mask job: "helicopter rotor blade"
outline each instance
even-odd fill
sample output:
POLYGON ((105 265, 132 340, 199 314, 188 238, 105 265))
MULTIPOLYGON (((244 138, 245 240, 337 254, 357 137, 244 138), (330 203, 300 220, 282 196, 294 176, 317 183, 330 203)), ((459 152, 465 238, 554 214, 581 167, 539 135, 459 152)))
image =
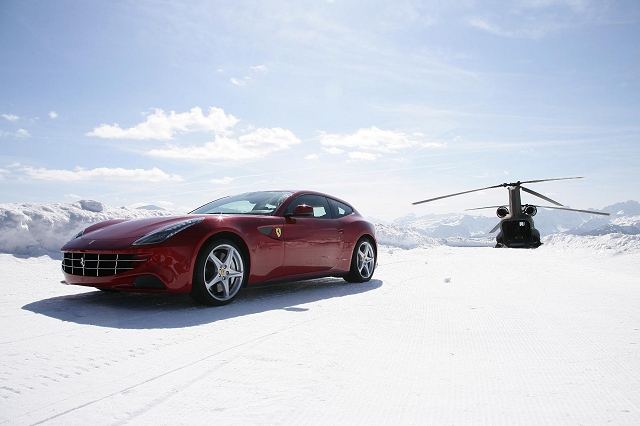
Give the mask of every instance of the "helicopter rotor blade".
POLYGON ((559 206, 563 205, 542 195, 534 191, 528 189, 521 186, 521 184, 526 183, 537 183, 541 182, 563 180, 578 179, 582 179, 585 177, 579 176, 576 177, 556 178, 524 181, 522 182, 519 181, 515 183, 505 183, 487 187, 483 188, 460 192, 446 195, 429 199, 413 202, 412 205, 416 205, 424 203, 460 195, 481 191, 489 189, 504 187, 514 186, 522 188, 523 190, 559 206))
POLYGON ((563 206, 563 204, 557 202, 537 192, 521 186, 520 188, 524 191, 549 202, 558 206, 563 206))
POLYGON ((503 207, 501 206, 487 206, 485 207, 481 207, 465 209, 465 211, 479 210, 484 209, 489 209, 503 207))
POLYGON ((491 234, 495 232, 500 226, 502 222, 501 220, 496 226, 489 231, 489 234, 491 234))
POLYGON ((539 206, 535 206, 535 207, 548 209, 552 209, 570 211, 587 213, 606 216, 611 216, 611 214, 610 213, 595 211, 576 209, 567 208, 563 207, 540 206, 539 206))
POLYGON ((504 184, 498 184, 500 185, 496 185, 488 187, 477 189, 451 194, 424 200, 411 203, 413 204, 411 205, 416 205, 424 203, 438 200, 446 198, 469 193, 481 191, 488 189, 498 188, 504 186, 504 184))
POLYGON ((565 180, 578 179, 582 179, 585 177, 581 176, 579 176, 577 177, 555 178, 547 179, 534 180, 519 182, 522 183, 536 183, 550 181, 565 180))

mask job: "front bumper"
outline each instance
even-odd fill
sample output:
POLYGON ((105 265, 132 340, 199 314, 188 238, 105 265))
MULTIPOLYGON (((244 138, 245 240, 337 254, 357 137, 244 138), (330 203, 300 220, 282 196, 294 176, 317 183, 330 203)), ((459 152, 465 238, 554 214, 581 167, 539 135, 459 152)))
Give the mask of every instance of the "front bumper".
POLYGON ((62 272, 66 284, 87 286, 124 291, 159 291, 179 293, 189 292, 191 288, 192 270, 194 259, 193 248, 185 247, 163 247, 159 248, 132 249, 128 250, 63 250, 64 256, 62 264, 62 272))

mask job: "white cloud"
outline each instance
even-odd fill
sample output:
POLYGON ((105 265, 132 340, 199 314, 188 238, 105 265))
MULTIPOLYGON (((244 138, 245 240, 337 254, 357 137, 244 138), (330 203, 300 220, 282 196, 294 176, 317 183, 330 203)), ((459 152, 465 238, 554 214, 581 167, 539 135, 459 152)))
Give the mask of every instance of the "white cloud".
POLYGON ((257 66, 253 66, 250 68, 254 71, 260 72, 263 73, 267 73, 268 71, 268 70, 267 66, 263 65, 259 65, 257 66))
POLYGON ((55 111, 50 111, 48 114, 49 118, 51 119, 55 119, 59 116, 58 115, 55 111))
POLYGON ((23 129, 19 129, 15 132, 7 132, 0 130, 0 137, 17 137, 21 138, 30 137, 30 133, 27 130, 23 129))
POLYGON ((323 147, 323 151, 324 150, 328 153, 334 155, 336 155, 344 153, 345 151, 339 148, 333 147, 327 148, 323 147))
POLYGON ((479 17, 472 17, 467 19, 468 25, 500 37, 538 39, 550 34, 578 24, 582 22, 590 22, 603 15, 606 10, 607 6, 598 2, 591 2, 583 0, 522 0, 511 3, 510 7, 501 9, 500 13, 490 15, 490 20, 487 16, 479 17))
POLYGON ((354 152, 350 152, 349 151, 348 156, 350 160, 359 161, 373 161, 377 159, 377 158, 381 156, 380 154, 376 154, 365 152, 360 152, 356 151, 354 152))
POLYGON ((315 160, 319 159, 319 155, 317 154, 310 154, 304 157, 307 160, 315 160))
MULTIPOLYGON (((233 84, 239 86, 244 86, 248 83, 247 82, 251 80, 251 77, 247 76, 245 76, 245 77, 241 79, 236 77, 231 78, 230 81, 233 84)), ((260 73, 265 74, 269 71, 268 70, 267 66, 263 65, 259 65, 255 66, 250 66, 251 71, 260 73)))
POLYGON ((208 116, 203 115, 201 108, 195 107, 188 112, 178 113, 171 111, 168 116, 160 109, 156 109, 154 113, 148 115, 146 121, 128 129, 123 129, 117 124, 111 125, 103 124, 86 135, 110 139, 135 139, 139 140, 152 139, 169 140, 177 132, 188 132, 205 131, 226 134, 239 120, 231 115, 226 115, 222 109, 210 107, 208 116))
POLYGON ((483 19, 477 18, 469 18, 467 22, 471 26, 485 31, 495 35, 508 36, 513 35, 504 31, 492 24, 483 19))
POLYGON ((225 185, 231 183, 233 180, 233 178, 229 177, 223 177, 225 178, 218 179, 214 179, 210 180, 210 183, 216 184, 220 184, 225 185))
POLYGON ((19 117, 15 115, 11 114, 2 114, 1 116, 7 120, 13 122, 19 120, 19 117))
POLYGON ((533 9, 546 8, 554 6, 566 6, 576 12, 581 12, 585 10, 588 2, 587 0, 523 0, 518 3, 525 9, 533 9))
POLYGON ((49 181, 79 181, 94 180, 98 179, 103 180, 115 180, 138 181, 156 182, 177 181, 183 181, 179 175, 170 175, 157 168, 153 168, 149 170, 139 169, 107 168, 97 168, 90 170, 78 167, 74 170, 61 170, 40 168, 24 167, 19 170, 26 173, 30 178, 49 181))
POLYGON ((402 132, 381 130, 376 127, 372 127, 368 129, 360 129, 353 134, 346 135, 332 134, 324 132, 320 132, 320 141, 322 145, 334 148, 341 147, 354 149, 358 149, 364 151, 375 151, 388 153, 397 152, 398 150, 414 146, 420 145, 420 141, 414 139, 402 132))
POLYGON ((149 151, 148 155, 167 158, 207 160, 226 160, 235 161, 250 160, 264 157, 273 152, 288 149, 292 146, 302 142, 291 131, 280 128, 260 128, 251 133, 235 138, 217 135, 215 141, 206 143, 202 146, 192 146, 188 147, 170 146, 165 149, 156 149, 149 151))
POLYGON ((517 38, 538 39, 543 37, 548 33, 556 31, 560 29, 560 25, 552 22, 543 22, 538 25, 519 26, 512 31, 501 26, 487 21, 488 20, 477 18, 472 18, 468 20, 468 24, 471 26, 489 33, 496 36, 508 38, 517 38))

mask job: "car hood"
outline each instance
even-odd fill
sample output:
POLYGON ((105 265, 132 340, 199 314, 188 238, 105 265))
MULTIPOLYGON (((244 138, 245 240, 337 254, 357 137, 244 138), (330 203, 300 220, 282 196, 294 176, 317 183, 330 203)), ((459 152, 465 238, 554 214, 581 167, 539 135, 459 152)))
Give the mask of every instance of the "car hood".
POLYGON ((149 233, 154 231, 184 220, 193 219, 195 216, 171 216, 167 217, 157 217, 133 220, 126 221, 108 225, 97 229, 88 228, 80 238, 85 239, 89 239, 98 241, 103 240, 137 239, 149 233))
POLYGON ((98 223, 87 228, 82 236, 66 243, 61 250, 74 249, 80 250, 87 249, 96 249, 100 248, 107 249, 121 248, 129 246, 138 239, 154 231, 178 222, 199 217, 195 215, 188 215, 184 216, 168 216, 113 222, 98 223), (92 244, 101 242, 102 240, 103 244, 92 244))

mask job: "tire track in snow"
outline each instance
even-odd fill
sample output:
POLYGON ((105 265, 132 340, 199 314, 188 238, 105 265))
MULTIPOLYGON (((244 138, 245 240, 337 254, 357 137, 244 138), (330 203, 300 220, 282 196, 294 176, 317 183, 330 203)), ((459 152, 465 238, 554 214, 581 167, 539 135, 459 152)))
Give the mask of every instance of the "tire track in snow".
MULTIPOLYGON (((43 424, 52 420, 57 419, 76 411, 120 394, 125 394, 139 387, 153 382, 154 381, 192 367, 203 362, 220 355, 270 337, 278 334, 284 331, 298 327, 306 323, 317 320, 315 317, 284 328, 232 346, 208 355, 201 357, 194 361, 182 365, 162 373, 109 393, 106 395, 91 400, 31 424, 36 425, 43 424)), ((215 364, 220 368, 230 361, 215 364)), ((166 397, 158 399, 161 401, 169 397, 172 392, 168 392, 166 397)), ((39 407, 40 411, 51 406, 39 407)), ((58 401, 51 405, 59 405, 62 401, 58 401)), ((213 369, 209 369, 209 371, 201 376, 206 376, 213 369)), ((26 416, 33 414, 33 412, 23 414, 26 416)), ((11 420, 10 421, 19 419, 19 417, 11 420)), ((200 380, 200 377, 194 380, 200 380)))
MULTIPOLYGON (((225 380, 224 378, 218 378, 210 379, 213 374, 223 369, 229 369, 235 362, 245 367, 247 362, 252 363, 262 361, 266 363, 265 369, 269 369, 274 360, 268 359, 269 355, 263 352, 264 347, 278 346, 269 344, 270 339, 277 337, 286 332, 306 326, 314 322, 327 320, 326 311, 318 311, 313 318, 299 322, 292 326, 283 328, 277 331, 246 342, 242 352, 235 353, 233 358, 219 365, 214 369, 207 369, 200 373, 187 379, 181 379, 180 386, 180 394, 188 389, 204 382, 205 387, 212 386, 216 381, 225 380), (252 359, 250 350, 261 354, 260 358, 267 357, 267 359, 252 359), (244 359, 239 355, 245 355, 244 359)), ((125 424, 142 417, 142 424, 146 424, 144 418, 146 414, 159 407, 159 402, 165 402, 172 398, 181 396, 176 392, 167 392, 155 398, 153 403, 137 410, 115 424, 125 424)), ((353 305, 344 301, 330 307, 330 317, 333 321, 340 317, 340 312, 353 309, 353 305)), ((260 401, 249 403, 244 401, 234 403, 238 405, 235 409, 240 409, 246 412, 252 407, 260 408, 264 402, 260 401)), ((313 284, 301 283, 300 286, 313 287, 313 284)), ((298 331, 298 336, 312 334, 298 331)), ((292 339, 297 342, 296 336, 288 336, 287 340, 292 339)), ((274 390, 270 389, 270 398, 276 398, 273 394, 274 390)), ((304 389, 300 389, 300 393, 304 393, 304 389)), ((265 299, 271 299, 268 295, 265 299)))
MULTIPOLYGON (((429 315, 430 299, 420 292, 420 283, 416 280, 425 277, 424 273, 415 274, 404 265, 417 261, 413 259, 396 261, 390 262, 381 259, 375 278, 381 279, 385 285, 373 294, 367 294, 366 303, 360 304, 349 312, 350 323, 341 327, 347 331, 336 328, 325 337, 333 346, 325 350, 324 357, 338 361, 326 378, 322 376, 316 378, 319 382, 309 389, 307 398, 302 401, 303 410, 296 412, 282 412, 280 418, 290 419, 293 424, 303 423, 313 419, 314 424, 333 424, 402 423, 398 418, 399 413, 406 404, 406 399, 419 399, 422 387, 419 374, 415 374, 423 360, 421 353, 424 337, 422 333, 414 334, 415 322, 424 322, 429 315), (404 382, 406 392, 402 394, 391 391, 398 388, 400 382, 404 382), (381 398, 385 400, 385 404, 378 404, 381 398), (395 410, 388 410, 391 405, 395 410)), ((334 327, 340 327, 337 318, 334 327)))

